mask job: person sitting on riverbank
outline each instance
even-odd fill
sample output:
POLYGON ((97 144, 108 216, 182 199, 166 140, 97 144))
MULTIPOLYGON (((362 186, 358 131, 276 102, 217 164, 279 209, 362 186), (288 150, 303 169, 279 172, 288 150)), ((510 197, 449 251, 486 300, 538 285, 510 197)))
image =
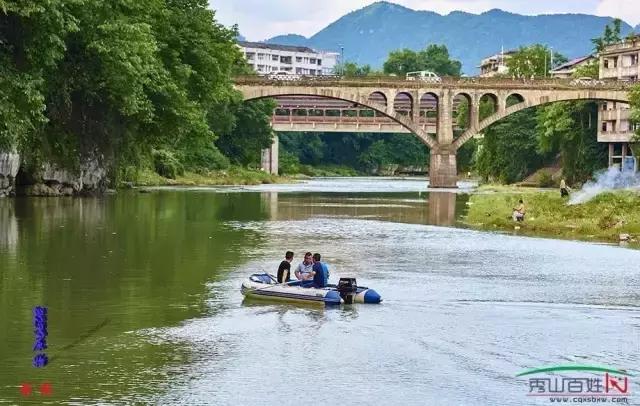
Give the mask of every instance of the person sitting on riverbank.
POLYGON ((566 185, 566 182, 564 178, 562 178, 560 184, 560 190, 561 196, 562 198, 570 196, 569 195, 570 190, 571 192, 571 188, 566 185))
POLYGON ((293 251, 287 251, 285 255, 285 260, 281 262, 278 268, 277 275, 277 279, 278 283, 286 283, 291 281, 290 275, 291 265, 294 255, 293 251))
POLYGON ((313 265, 313 258, 311 252, 307 252, 304 257, 303 262, 299 264, 295 271, 295 275, 297 279, 303 281, 312 279, 313 265))
POLYGON ((513 221, 521 222, 524 221, 525 215, 526 213, 526 209, 522 199, 520 199, 519 202, 518 206, 513 209, 513 213, 512 218, 513 216, 513 221))

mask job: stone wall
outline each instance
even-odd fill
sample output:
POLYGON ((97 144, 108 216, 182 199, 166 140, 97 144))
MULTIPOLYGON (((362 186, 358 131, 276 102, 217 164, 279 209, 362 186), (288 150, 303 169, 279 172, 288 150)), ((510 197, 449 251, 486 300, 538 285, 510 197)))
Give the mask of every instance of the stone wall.
POLYGON ((13 196, 17 194, 31 196, 67 196, 85 194, 100 194, 106 190, 107 180, 107 172, 97 159, 88 160, 81 164, 78 172, 62 169, 52 164, 45 164, 28 175, 24 176, 25 180, 20 179, 17 185, 16 181, 21 165, 20 155, 13 152, 0 152, 0 197, 13 196))
POLYGON ((98 194, 102 193, 106 190, 107 176, 106 170, 96 159, 88 160, 81 164, 79 172, 75 172, 60 168, 52 164, 45 164, 31 175, 34 181, 32 184, 19 187, 18 193, 22 195, 31 196, 68 196, 84 194, 98 194))
POLYGON ((15 179, 20 167, 20 158, 18 154, 13 152, 0 152, 0 197, 4 197, 12 195, 15 193, 15 179))

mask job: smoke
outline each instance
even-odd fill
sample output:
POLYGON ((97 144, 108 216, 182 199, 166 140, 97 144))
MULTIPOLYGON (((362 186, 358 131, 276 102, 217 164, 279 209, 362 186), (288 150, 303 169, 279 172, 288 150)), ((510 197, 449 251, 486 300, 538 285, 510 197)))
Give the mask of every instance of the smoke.
POLYGON ((614 190, 627 189, 640 190, 640 174, 629 172, 622 172, 618 169, 613 167, 596 174, 595 181, 589 181, 583 185, 582 189, 572 194, 569 203, 571 205, 580 204, 585 203, 602 193, 614 190))

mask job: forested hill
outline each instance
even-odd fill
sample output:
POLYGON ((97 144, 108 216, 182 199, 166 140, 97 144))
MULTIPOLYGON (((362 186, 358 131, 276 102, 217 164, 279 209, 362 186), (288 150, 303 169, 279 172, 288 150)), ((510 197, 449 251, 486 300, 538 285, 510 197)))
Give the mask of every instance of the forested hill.
MULTIPOLYGON (((380 67, 390 52, 399 48, 423 49, 429 43, 446 44, 453 58, 463 62, 463 73, 474 74, 482 58, 499 52, 502 46, 507 50, 536 43, 545 44, 569 58, 585 55, 592 51, 591 38, 598 37, 612 18, 580 14, 564 14, 527 16, 510 13, 495 9, 478 15, 462 12, 453 12, 445 16, 429 11, 418 11, 387 2, 379 2, 347 14, 308 39, 297 35, 285 35, 272 38, 266 42, 296 45, 304 45, 319 49, 339 51, 341 44, 345 49, 345 57, 348 61, 380 67)), ((621 35, 626 36, 633 28, 624 22, 621 35)))

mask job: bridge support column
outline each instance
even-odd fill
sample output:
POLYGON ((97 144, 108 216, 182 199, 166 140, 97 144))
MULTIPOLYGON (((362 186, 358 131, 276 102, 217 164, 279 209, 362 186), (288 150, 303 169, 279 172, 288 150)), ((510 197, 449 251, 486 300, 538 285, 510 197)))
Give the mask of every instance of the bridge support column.
POLYGON ((431 150, 430 159, 429 182, 429 186, 435 188, 457 188, 457 163, 456 150, 449 145, 447 149, 445 146, 440 146, 439 148, 431 150))
POLYGON ((262 150, 261 159, 261 169, 273 175, 278 175, 279 167, 279 137, 276 135, 274 135, 272 144, 270 148, 264 149, 262 150))
POLYGON ((451 90, 445 89, 440 95, 438 103, 437 139, 438 143, 445 145, 450 144, 453 140, 453 99, 451 95, 451 90))

